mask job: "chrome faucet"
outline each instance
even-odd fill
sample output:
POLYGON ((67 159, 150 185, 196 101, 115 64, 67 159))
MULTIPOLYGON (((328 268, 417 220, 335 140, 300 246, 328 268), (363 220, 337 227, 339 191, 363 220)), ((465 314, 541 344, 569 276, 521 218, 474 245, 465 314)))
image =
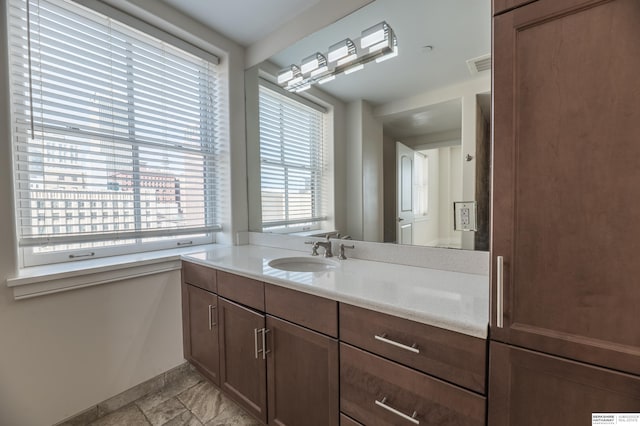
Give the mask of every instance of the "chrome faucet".
POLYGON ((324 249, 324 257, 326 258, 333 257, 332 248, 332 244, 329 238, 327 237, 326 241, 316 241, 314 245, 317 254, 317 248, 319 247, 323 247, 324 249))
POLYGON ((312 251, 311 256, 319 256, 318 250, 319 246, 324 248, 324 254, 323 252, 324 257, 333 257, 332 248, 332 244, 328 235, 325 241, 307 241, 304 243, 312 245, 312 251))

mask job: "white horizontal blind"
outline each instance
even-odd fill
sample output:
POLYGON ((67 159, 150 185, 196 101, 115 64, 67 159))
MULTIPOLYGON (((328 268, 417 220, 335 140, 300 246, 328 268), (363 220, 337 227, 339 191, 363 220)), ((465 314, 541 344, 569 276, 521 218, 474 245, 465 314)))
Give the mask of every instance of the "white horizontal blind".
POLYGON ((143 238, 209 234, 216 229, 215 204, 218 179, 219 83, 216 64, 186 52, 74 3, 62 0, 10 0, 10 41, 16 198, 20 246, 36 246, 104 241, 106 245, 119 241, 130 243, 143 238))
POLYGON ((324 116, 322 112, 261 86, 259 98, 262 219, 263 230, 313 227, 326 218, 322 210, 323 200, 323 180, 324 161, 323 156, 324 116))

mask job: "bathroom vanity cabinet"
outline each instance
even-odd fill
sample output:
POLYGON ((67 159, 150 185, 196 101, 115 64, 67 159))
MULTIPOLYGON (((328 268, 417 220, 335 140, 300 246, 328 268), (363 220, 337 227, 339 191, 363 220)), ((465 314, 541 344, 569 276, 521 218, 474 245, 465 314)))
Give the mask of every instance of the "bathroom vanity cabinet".
POLYGON ((339 425, 337 314, 337 302, 269 285, 259 281, 183 261, 183 322, 185 338, 185 357, 232 398, 265 423, 277 425, 339 425), (214 273, 218 295, 206 291, 185 280, 192 275, 192 269, 200 270, 201 267, 214 273), (217 308, 213 309, 213 332, 208 333, 209 305, 217 299, 217 308), (211 374, 215 364, 216 375, 211 374), (207 348, 198 351, 193 348, 207 348), (195 302, 199 296, 203 300, 195 302))
POLYGON ((363 308, 185 261, 183 265, 183 302, 185 335, 189 336, 190 347, 185 345, 185 357, 213 381, 206 363, 206 351, 195 351, 191 348, 208 345, 210 365, 219 362, 218 384, 224 392, 265 423, 271 425, 303 425, 308 426, 425 424, 481 426, 485 424, 487 340, 470 336, 363 308), (211 281, 208 292, 201 288, 202 281, 189 278, 195 274, 192 268, 211 281), (206 334, 209 324, 218 329, 218 345, 211 345, 214 333, 206 334), (202 333, 191 329, 198 320, 204 324, 202 333), (209 307, 217 302, 209 323, 209 307), (202 297, 200 304, 193 301, 197 297, 202 297), (205 274, 202 268, 214 272, 205 274))
MULTIPOLYGON (((587 424, 593 411, 640 411, 640 330, 637 319, 640 294, 637 284, 640 264, 634 257, 639 248, 637 214, 640 209, 640 200, 635 196, 640 178, 638 136, 640 132, 639 85, 636 71, 640 65, 640 2, 633 0, 538 0, 494 17, 493 77, 494 103, 492 289, 489 413, 490 425, 587 424)), ((494 1, 494 8, 505 2, 494 1)))

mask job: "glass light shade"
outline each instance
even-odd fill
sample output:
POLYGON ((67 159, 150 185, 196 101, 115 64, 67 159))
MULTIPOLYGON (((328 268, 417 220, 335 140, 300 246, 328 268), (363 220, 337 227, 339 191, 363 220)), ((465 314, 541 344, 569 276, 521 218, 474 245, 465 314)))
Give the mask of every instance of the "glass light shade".
POLYGON ((376 45, 384 41, 388 40, 389 36, 389 26, 384 21, 367 29, 362 32, 361 37, 360 43, 361 47, 365 49, 371 46, 376 45))
POLYGON ((395 46, 392 52, 376 59, 376 63, 384 62, 385 61, 389 59, 391 59, 397 56, 398 54, 398 48, 399 47, 395 46))
POLYGON ((342 65, 346 64, 353 61, 358 58, 357 54, 352 54, 338 60, 336 64, 339 66, 342 65))
POLYGON ((308 90, 311 86, 311 84, 309 83, 302 85, 296 88, 295 91, 296 92, 302 92, 308 90))
POLYGON ((302 61, 300 69, 303 75, 312 72, 317 69, 326 65, 326 58, 320 53, 318 52, 306 58, 302 61))
POLYGON ((355 54, 356 52, 355 45, 351 39, 346 39, 342 41, 331 46, 328 53, 327 58, 329 62, 335 62, 351 54, 355 54))
POLYGON ((364 64, 360 64, 358 65, 357 65, 347 68, 344 72, 345 75, 350 74, 363 69, 364 68, 364 64))
POLYGON ((319 80, 318 79, 318 84, 322 85, 335 79, 336 78, 335 75, 331 75, 329 76, 328 76, 319 80))
POLYGON ((293 79, 300 74, 300 68, 295 65, 291 65, 291 66, 280 71, 278 75, 277 80, 278 84, 283 84, 289 82, 293 79))
POLYGON ((326 66, 322 66, 312 71, 310 74, 311 77, 315 77, 324 73, 328 71, 328 67, 325 65, 326 66))
POLYGON ((392 52, 380 57, 376 59, 376 63, 379 63, 395 57, 398 55, 398 48, 397 39, 395 35, 393 35, 393 50, 392 52))
POLYGON ((302 82, 303 78, 300 74, 299 76, 295 77, 288 82, 288 86, 292 86, 297 84, 301 82, 302 82))

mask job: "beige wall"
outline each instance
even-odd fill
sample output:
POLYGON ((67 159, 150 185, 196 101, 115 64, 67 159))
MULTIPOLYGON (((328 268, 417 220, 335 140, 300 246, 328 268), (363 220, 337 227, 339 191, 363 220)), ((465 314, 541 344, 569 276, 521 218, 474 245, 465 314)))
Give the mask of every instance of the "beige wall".
MULTIPOLYGON (((2 284, 0 288, 0 419, 1 425, 28 426, 53 424, 169 369, 183 362, 180 303, 179 271, 161 274, 20 301, 13 301, 11 291, 2 284)), ((3 276, 7 272, 3 265, 3 276)))
MULTIPOLYGON (((14 301, 11 290, 5 286, 5 279, 16 272, 16 249, 13 224, 10 135, 5 39, 6 29, 6 2, 2 0, 0 22, 0 151, 0 425, 25 426, 50 425, 108 398, 183 362, 179 281, 179 271, 160 274, 20 301, 14 301)), ((232 165, 232 202, 228 204, 224 224, 227 231, 221 240, 231 242, 234 231, 247 229, 246 208, 243 74, 244 66, 244 49, 157 2, 127 1, 130 11, 206 48, 209 43, 215 44, 228 64, 230 125, 227 131, 231 142, 228 154, 232 165), (156 18, 152 19, 139 5, 151 8, 156 18)))
POLYGON ((381 122, 374 117, 372 105, 362 99, 350 102, 347 106, 346 120, 347 124, 346 162, 347 216, 347 227, 344 233, 349 235, 358 240, 374 242, 382 242, 384 237, 383 172, 383 127, 381 122))

